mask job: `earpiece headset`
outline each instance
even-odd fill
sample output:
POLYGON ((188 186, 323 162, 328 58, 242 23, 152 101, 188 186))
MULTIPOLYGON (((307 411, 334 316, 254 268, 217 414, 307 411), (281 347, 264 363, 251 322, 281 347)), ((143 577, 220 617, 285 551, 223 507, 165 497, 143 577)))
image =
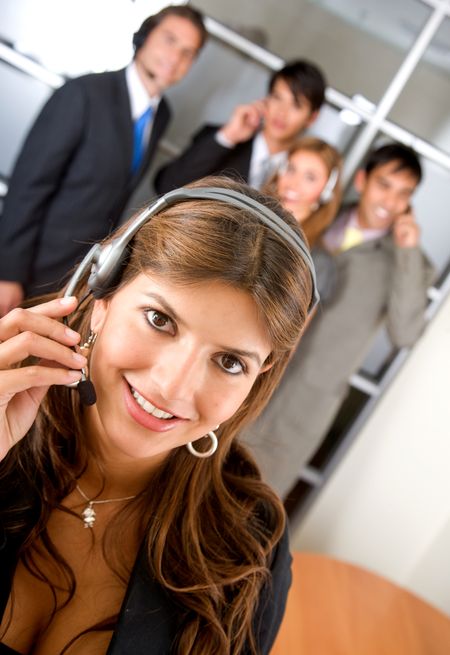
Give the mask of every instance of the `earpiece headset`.
POLYGON ((157 21, 155 16, 150 16, 143 22, 139 28, 133 35, 133 41, 132 41, 135 52, 142 47, 147 37, 152 30, 156 27, 157 21))
POLYGON ((308 248, 300 236, 281 218, 274 212, 259 202, 248 196, 234 190, 217 187, 201 187, 197 188, 182 188, 169 192, 145 209, 137 216, 123 233, 104 246, 95 243, 80 264, 69 282, 64 295, 72 296, 80 280, 90 267, 91 271, 87 285, 89 290, 95 298, 101 298, 117 283, 120 276, 121 267, 128 254, 128 246, 139 229, 156 214, 162 210, 180 202, 191 200, 217 200, 251 212, 262 223, 279 235, 299 253, 308 267, 312 280, 313 292, 310 310, 318 303, 320 299, 317 287, 315 268, 308 248))
MULTIPOLYGON (((96 298, 101 298, 119 282, 122 265, 128 256, 130 243, 137 232, 145 223, 162 210, 182 201, 207 199, 221 201, 239 208, 248 210, 257 217, 260 222, 267 226, 280 236, 299 253, 308 267, 312 281, 313 291, 310 312, 320 299, 317 287, 315 268, 307 246, 298 234, 274 212, 259 202, 241 193, 229 189, 213 187, 200 187, 194 189, 182 188, 169 192, 144 210, 134 219, 123 233, 104 246, 98 243, 94 244, 76 270, 69 282, 65 292, 65 297, 72 296, 80 280, 90 268, 91 272, 87 281, 88 292, 96 298)), ((85 369, 82 369, 82 379, 78 382, 73 384, 78 390, 82 404, 91 405, 96 402, 96 394, 92 381, 87 377, 85 369)))
POLYGON ((321 193, 319 198, 320 204, 326 204, 331 201, 333 196, 333 192, 337 183, 339 176, 339 169, 335 166, 331 171, 328 179, 324 188, 321 193))

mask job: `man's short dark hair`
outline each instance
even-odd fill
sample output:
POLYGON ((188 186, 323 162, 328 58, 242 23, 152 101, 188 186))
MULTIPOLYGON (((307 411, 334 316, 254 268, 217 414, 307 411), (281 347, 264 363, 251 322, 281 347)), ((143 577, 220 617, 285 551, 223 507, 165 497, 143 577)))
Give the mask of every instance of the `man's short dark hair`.
POLYGON ((274 72, 269 82, 269 93, 272 93, 275 83, 280 79, 287 83, 296 100, 303 96, 308 100, 311 105, 312 111, 318 111, 323 104, 325 97, 326 81, 324 76, 320 69, 314 64, 306 60, 295 60, 288 63, 278 71, 274 72))
POLYGON ((175 16, 189 20, 199 31, 200 39, 200 50, 203 46, 207 37, 207 33, 201 12, 191 6, 183 5, 171 5, 164 8, 155 14, 148 17, 142 24, 138 30, 133 36, 133 44, 135 52, 142 46, 150 33, 168 16, 175 16))
POLYGON ((367 176, 375 169, 386 164, 393 162, 397 163, 397 167, 395 168, 395 172, 402 171, 409 171, 417 180, 418 185, 422 178, 422 169, 420 161, 415 151, 411 148, 402 144, 396 143, 392 143, 380 147, 370 152, 367 157, 364 167, 367 176))

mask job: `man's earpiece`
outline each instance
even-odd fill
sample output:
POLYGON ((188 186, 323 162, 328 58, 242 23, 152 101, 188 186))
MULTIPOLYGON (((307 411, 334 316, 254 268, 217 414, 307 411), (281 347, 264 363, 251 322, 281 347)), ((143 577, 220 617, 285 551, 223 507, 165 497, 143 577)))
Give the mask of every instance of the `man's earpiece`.
POLYGON ((133 38, 132 42, 135 53, 143 46, 147 38, 150 33, 157 25, 158 21, 155 15, 152 15, 145 19, 137 31, 133 34, 133 38))

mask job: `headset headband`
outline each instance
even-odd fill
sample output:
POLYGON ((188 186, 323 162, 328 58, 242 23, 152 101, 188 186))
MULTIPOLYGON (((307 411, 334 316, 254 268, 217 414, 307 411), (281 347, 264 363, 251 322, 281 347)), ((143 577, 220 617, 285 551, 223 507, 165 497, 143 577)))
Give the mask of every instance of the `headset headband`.
POLYGON ((90 266, 91 272, 88 281, 88 287, 96 298, 102 297, 113 285, 113 281, 117 276, 127 251, 127 246, 141 227, 152 217, 164 209, 180 202, 196 199, 205 199, 221 201, 242 209, 246 209, 257 217, 259 221, 271 229, 282 238, 300 254, 308 268, 312 279, 313 291, 309 312, 319 302, 320 298, 317 287, 315 268, 308 248, 300 236, 286 222, 270 209, 254 199, 234 190, 217 187, 209 187, 187 188, 183 187, 167 193, 140 213, 122 234, 103 247, 99 244, 94 244, 81 263, 70 280, 64 295, 69 296, 73 295, 78 283, 90 266))

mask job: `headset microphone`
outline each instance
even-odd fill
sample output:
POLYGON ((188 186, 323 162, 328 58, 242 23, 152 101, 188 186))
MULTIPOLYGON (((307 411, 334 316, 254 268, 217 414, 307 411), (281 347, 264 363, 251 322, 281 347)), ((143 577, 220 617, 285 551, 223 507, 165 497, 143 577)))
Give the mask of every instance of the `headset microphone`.
POLYGON ((96 392, 93 384, 90 379, 86 378, 85 373, 83 378, 79 381, 77 385, 77 389, 79 394, 81 403, 86 406, 92 405, 96 403, 96 392))

